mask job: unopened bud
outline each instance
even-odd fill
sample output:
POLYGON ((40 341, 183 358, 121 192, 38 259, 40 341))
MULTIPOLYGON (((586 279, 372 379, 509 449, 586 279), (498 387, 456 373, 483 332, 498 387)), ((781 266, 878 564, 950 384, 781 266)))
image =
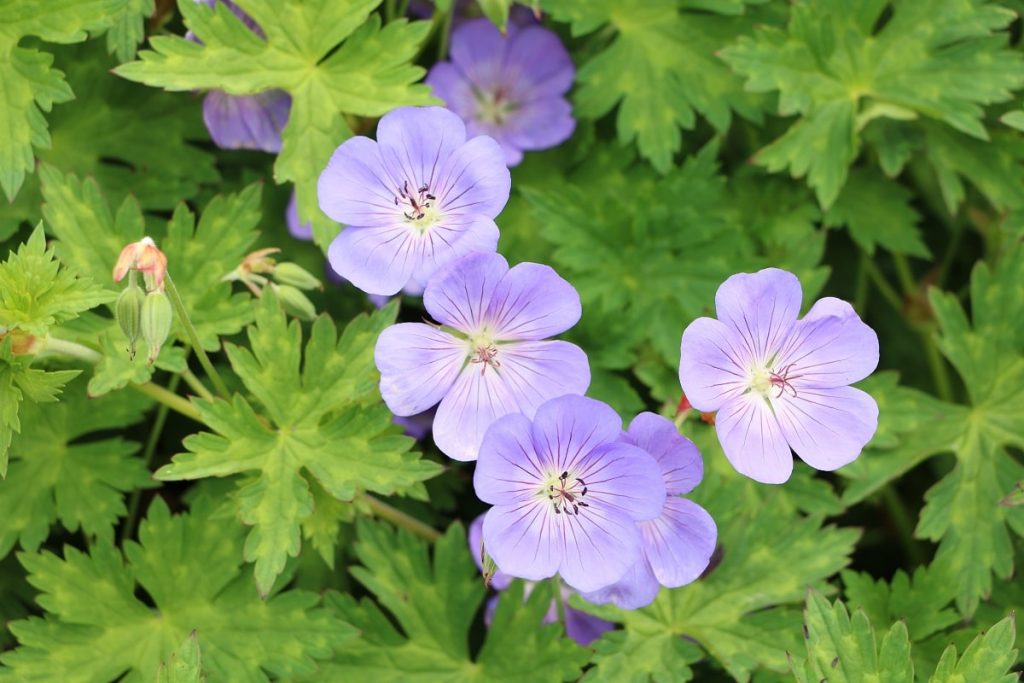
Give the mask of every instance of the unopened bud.
POLYGON ((290 285, 303 290, 322 289, 322 285, 320 281, 306 270, 297 264, 289 262, 285 262, 276 265, 273 271, 273 276, 276 281, 283 285, 290 285))
POLYGON ((308 320, 313 320, 316 316, 315 308, 303 292, 295 287, 288 285, 275 285, 274 290, 282 304, 286 312, 301 319, 308 320))
POLYGON ((151 238, 145 236, 143 239, 124 247, 113 270, 113 278, 115 282, 120 282, 132 269, 145 274, 148 290, 162 289, 167 269, 167 257, 155 244, 151 238))
POLYGON ((116 303, 115 314, 122 331, 129 342, 128 351, 130 359, 134 359, 136 352, 136 344, 141 332, 141 320, 143 307, 146 297, 142 290, 136 285, 133 275, 128 286, 121 292, 116 303))
POLYGON ((152 364, 158 355, 163 344, 169 335, 173 319, 173 313, 171 304, 164 292, 159 290, 148 293, 145 298, 141 311, 141 329, 142 335, 149 348, 148 362, 152 364))

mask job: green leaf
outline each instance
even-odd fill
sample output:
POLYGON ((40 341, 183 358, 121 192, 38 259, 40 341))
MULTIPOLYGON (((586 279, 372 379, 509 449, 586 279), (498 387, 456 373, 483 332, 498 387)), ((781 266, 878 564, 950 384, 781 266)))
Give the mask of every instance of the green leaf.
POLYGON ((449 683, 494 681, 552 683, 577 680, 590 654, 565 637, 559 624, 541 625, 552 599, 550 583, 537 584, 524 604, 522 583, 517 582, 503 594, 486 639, 475 661, 469 655, 469 632, 486 590, 471 557, 463 527, 455 523, 435 545, 433 563, 428 556, 427 543, 381 524, 360 522, 355 553, 363 565, 351 568, 352 573, 390 614, 368 599, 357 602, 352 596, 332 594, 327 601, 342 617, 362 630, 363 637, 341 650, 323 673, 323 680, 366 681, 372 683, 445 681, 449 683))
POLYGON ((1024 476, 1024 467, 1005 451, 1005 446, 1024 446, 1024 297, 1024 249, 1017 247, 993 270, 983 263, 974 268, 970 285, 972 320, 968 319, 956 295, 932 290, 930 301, 940 328, 939 346, 963 379, 971 403, 954 449, 958 461, 952 472, 927 492, 916 535, 940 543, 935 562, 960 582, 956 606, 967 616, 973 614, 979 599, 991 593, 991 573, 1006 578, 1013 573, 1014 559, 1008 526, 1019 531, 1024 529, 1024 509, 1001 506, 998 501, 1024 476))
POLYGON ((120 62, 125 62, 134 58, 138 46, 142 41, 145 35, 145 20, 153 14, 156 8, 155 0, 128 0, 108 31, 106 37, 107 49, 110 53, 115 55, 120 62))
POLYGON ((35 229, 27 242, 21 245, 16 252, 11 251, 6 261, 0 264, 0 335, 15 329, 36 337, 45 338, 51 328, 76 317, 84 311, 113 300, 114 296, 95 284, 87 277, 79 277, 75 271, 63 267, 55 257, 54 250, 46 248, 44 233, 41 225, 35 229))
POLYGON ((172 653, 169 662, 162 662, 158 670, 156 679, 157 683, 205 683, 206 677, 202 669, 201 654, 198 639, 194 630, 176 652, 172 653))
POLYGON ((339 339, 333 322, 324 315, 313 324, 303 363, 301 352, 302 332, 297 320, 288 324, 273 295, 265 293, 256 306, 256 326, 249 328, 250 350, 230 344, 225 345, 231 364, 253 397, 266 409, 270 423, 256 413, 249 400, 237 394, 233 401, 196 401, 205 423, 214 430, 187 437, 184 444, 189 452, 175 456, 173 463, 163 466, 154 476, 165 481, 250 473, 236 498, 242 521, 253 527, 245 546, 246 561, 254 561, 257 585, 262 594, 267 592, 289 556, 296 557, 300 548, 300 526, 313 512, 310 476, 333 498, 351 502, 360 490, 387 494, 416 491, 416 484, 439 473, 440 467, 409 452, 413 440, 397 434, 389 412, 379 401, 376 386, 379 379, 371 357, 378 333, 394 321, 398 306, 392 305, 368 317, 362 314, 349 324, 339 339))
POLYGON ((869 574, 846 571, 842 573, 846 599, 852 609, 862 609, 874 624, 886 624, 898 620, 905 623, 911 640, 916 642, 957 623, 960 619, 956 611, 948 607, 956 593, 956 582, 933 568, 919 567, 914 571, 912 578, 902 571, 897 571, 890 583, 880 580, 874 580, 869 574))
POLYGON ((935 672, 929 679, 929 683, 1016 683, 1019 679, 1019 675, 1008 671, 1017 661, 1018 650, 1013 648, 1016 632, 1015 616, 1010 615, 976 638, 958 660, 956 645, 950 645, 944 652, 935 672))
POLYGON ((1017 109, 1004 114, 1000 117, 1000 121, 1006 125, 1021 131, 1024 131, 1024 110, 1017 109))
POLYGON ((25 2, 21 0, 0 0, 0 83, 4 84, 0 97, 0 130, 4 131, 5 143, 0 149, 0 184, 9 202, 13 200, 26 176, 34 167, 33 149, 48 148, 51 142, 43 112, 49 112, 55 103, 66 102, 74 97, 61 72, 51 67, 53 60, 51 55, 38 49, 18 46, 25 36, 34 36, 48 42, 71 43, 85 40, 88 31, 99 31, 110 26, 112 16, 124 6, 128 0, 50 0, 46 2, 25 2))
POLYGON ((229 9, 186 2, 178 4, 186 24, 203 44, 199 45, 181 37, 161 36, 150 39, 151 50, 140 52, 140 60, 117 67, 116 73, 125 78, 170 90, 219 89, 238 95, 277 89, 287 91, 293 98, 289 122, 282 134, 283 146, 275 164, 276 182, 295 182, 300 216, 321 235, 337 228, 318 210, 315 182, 334 149, 353 133, 342 114, 377 117, 398 106, 433 103, 425 86, 412 84, 425 73, 421 67, 410 65, 429 29, 429 23, 397 20, 382 28, 379 16, 370 14, 381 0, 313 0, 303 3, 282 4, 273 0, 245 0, 239 5, 261 26, 267 40, 257 37, 229 9))
POLYGON ((507 28, 511 0, 478 0, 482 12, 498 29, 504 33, 507 28))
POLYGON ((894 253, 930 258, 930 252, 922 240, 917 225, 921 216, 909 205, 913 195, 901 185, 871 168, 862 168, 852 172, 838 199, 825 215, 825 224, 831 227, 846 225, 854 241, 869 255, 874 255, 876 243, 894 253))
POLYGON ((1011 99, 1011 91, 1024 85, 1024 60, 1018 52, 1008 49, 1004 29, 1016 15, 1000 7, 956 0, 893 3, 891 16, 879 22, 890 3, 867 0, 838 4, 823 0, 802 0, 793 4, 786 30, 766 25, 722 52, 722 58, 747 80, 746 87, 753 92, 778 92, 780 116, 800 115, 784 135, 760 152, 757 160, 773 172, 787 168, 794 177, 806 177, 824 209, 831 206, 847 181, 848 168, 858 154, 861 130, 876 117, 909 121, 923 116, 982 140, 988 140, 982 106, 1011 99))
POLYGON ((21 410, 22 433, 13 439, 10 452, 12 458, 7 478, 0 486, 0 519, 5 520, 0 530, 0 556, 6 555, 17 542, 24 550, 36 551, 49 534, 51 525, 57 521, 69 532, 81 530, 89 537, 111 542, 115 523, 126 513, 123 494, 136 488, 147 488, 152 485, 147 468, 140 458, 131 457, 139 451, 139 444, 120 437, 97 439, 93 433, 130 426, 140 420, 149 404, 137 396, 121 394, 93 400, 85 395, 85 381, 79 380, 69 385, 60 403, 28 404, 21 410))
POLYGON ((729 129, 734 111, 750 120, 761 121, 761 100, 743 91, 741 81, 714 54, 738 34, 747 31, 754 21, 751 16, 727 16, 734 13, 720 10, 715 2, 698 8, 705 11, 681 11, 676 0, 649 0, 641 4, 620 0, 545 0, 542 5, 556 20, 571 22, 573 35, 586 35, 605 24, 615 33, 610 45, 596 38, 595 44, 601 46, 578 70, 575 114, 587 118, 599 118, 618 106, 616 122, 619 141, 627 145, 635 141, 640 154, 662 173, 673 167, 673 157, 682 147, 681 129, 694 129, 698 112, 720 133, 729 129))
POLYGON ((819 593, 812 590, 808 594, 805 616, 807 660, 793 663, 793 671, 799 683, 817 683, 822 680, 837 683, 857 683, 871 681, 881 683, 913 683, 914 673, 910 653, 910 644, 905 624, 898 622, 885 634, 879 647, 876 642, 874 629, 863 611, 858 610, 851 617, 843 603, 838 600, 832 605, 819 593))
POLYGON ((354 635, 353 629, 316 606, 317 595, 300 591, 285 591, 262 602, 239 566, 241 539, 238 526, 211 519, 207 510, 172 516, 163 500, 156 498, 139 530, 139 543, 125 543, 125 558, 106 540, 94 544, 89 555, 65 545, 62 559, 48 551, 18 555, 29 574, 29 582, 40 591, 37 601, 47 614, 10 624, 21 646, 0 656, 17 680, 58 680, 69 683, 115 680, 153 681, 162 661, 195 630, 204 640, 203 667, 214 681, 270 681, 270 673, 282 678, 314 672, 317 661, 330 657, 334 649, 354 635))
POLYGON ((1019 135, 994 131, 989 142, 979 140, 944 126, 931 125, 926 127, 926 156, 937 179, 941 194, 950 215, 955 215, 966 195, 963 179, 969 180, 996 210, 1003 211, 1024 208, 1024 166, 1020 163, 1024 156, 1024 142, 1019 135))

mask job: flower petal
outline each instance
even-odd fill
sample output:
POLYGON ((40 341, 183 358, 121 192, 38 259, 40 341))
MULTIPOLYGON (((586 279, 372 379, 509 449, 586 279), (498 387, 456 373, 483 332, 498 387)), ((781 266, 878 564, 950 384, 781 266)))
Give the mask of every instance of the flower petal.
POLYGON ((391 296, 397 293, 409 282, 420 261, 422 236, 416 231, 401 225, 389 226, 361 227, 350 226, 344 229, 330 244, 327 255, 331 265, 335 272, 363 291, 371 294, 391 296))
POLYGON ((520 263, 508 271, 494 289, 485 317, 495 331, 495 336, 501 340, 541 340, 564 332, 579 321, 582 312, 580 298, 575 288, 549 266, 533 263, 520 263))
POLYGON ((422 323, 401 323, 386 328, 378 338, 375 350, 375 363, 381 374, 380 388, 383 399, 393 414, 404 416, 411 416, 423 412, 440 401, 452 386, 465 361, 467 348, 464 342, 443 331, 422 323))
POLYGON ((524 150, 541 150, 556 146, 571 137, 576 127, 576 122, 572 115, 572 106, 562 97, 546 97, 525 103, 508 115, 501 125, 501 130, 493 135, 503 146, 507 145, 524 150))
POLYGON ((482 533, 484 543, 497 566, 507 575, 530 580, 540 580, 554 576, 561 562, 564 551, 563 535, 555 522, 552 506, 538 501, 524 502, 516 506, 495 506, 486 513, 482 533))
MULTIPOLYGON (((411 279, 421 294, 437 272, 463 256, 479 252, 492 254, 496 251, 500 232, 492 219, 476 215, 454 215, 431 227, 424 232, 420 241, 421 257, 411 279)), ((412 287, 406 287, 407 293, 412 287)))
MULTIPOLYGON (((483 545, 483 525, 486 512, 476 517, 470 525, 468 529, 468 542, 470 551, 478 570, 483 571, 482 557, 483 545)), ((497 569, 490 580, 490 585, 494 590, 499 591, 505 590, 511 583, 514 578, 497 569)))
POLYGON ((774 268, 768 268, 753 274, 742 273, 731 276, 720 286, 716 294, 716 307, 718 318, 735 329, 754 358, 758 360, 766 360, 783 345, 797 319, 802 301, 802 290, 798 278, 790 272, 774 268))
POLYGON ((679 376, 683 391, 690 404, 702 411, 716 411, 724 404, 742 394, 749 385, 748 371, 754 360, 737 332, 723 322, 710 318, 703 317, 695 320, 685 329, 682 337, 679 376))
POLYGON ((735 469, 742 474, 760 482, 777 484, 787 481, 792 473, 793 459, 789 446, 780 426, 767 401, 760 394, 750 393, 731 400, 718 411, 716 418, 716 431, 725 454, 735 469))
MULTIPOLYGON (((622 431, 621 418, 612 408, 603 402, 577 395, 567 395, 553 398, 537 408, 532 427, 533 442, 538 453, 559 472, 569 469, 598 447, 617 441, 622 431)), ((550 344, 566 342, 545 342, 550 344)))
POLYGON ((223 149, 249 149, 275 153, 281 151, 281 132, 287 123, 291 107, 291 98, 286 92, 276 90, 252 95, 240 96, 230 95, 220 90, 211 90, 205 97, 203 103, 203 118, 214 144, 223 149))
POLYGON ((596 591, 583 594, 583 598, 594 604, 613 604, 622 609, 631 610, 637 609, 647 606, 655 600, 661 587, 647 560, 641 557, 619 581, 596 591))
POLYGON ((332 219, 346 225, 362 227, 375 227, 380 226, 395 227, 403 223, 402 209, 394 203, 400 180, 392 176, 385 166, 377 142, 362 136, 356 136, 345 141, 333 153, 326 167, 319 177, 317 187, 319 205, 322 211, 332 219))
POLYGON ((849 303, 832 297, 827 297, 817 301, 806 316, 798 322, 779 356, 776 367, 784 368, 792 364, 791 382, 798 391, 803 387, 840 387, 864 379, 876 369, 879 357, 879 348, 877 334, 862 321, 849 303))
POLYGON ((700 452, 692 441, 681 435, 673 422, 662 416, 649 412, 644 412, 634 418, 622 440, 639 448, 650 455, 658 462, 668 495, 687 493, 699 484, 703 476, 703 465, 700 452))
POLYGON ((511 99, 525 102, 542 98, 560 96, 567 92, 572 85, 575 74, 573 62, 557 34, 547 29, 538 26, 525 28, 514 33, 510 37, 505 51, 502 75, 502 82, 512 89, 511 99))
POLYGON ((708 566, 717 541, 717 528, 713 519, 704 508, 689 500, 674 496, 667 499, 662 513, 657 519, 640 523, 643 551, 658 582, 666 587, 675 588, 696 580, 708 566))
POLYGON ((856 388, 843 386, 831 388, 799 388, 796 396, 785 394, 773 403, 783 434, 799 457, 815 469, 827 471, 835 470, 855 460, 876 431, 878 420, 878 405, 870 395, 856 388))
POLYGON ((466 22, 453 31, 451 38, 450 59, 465 75, 476 88, 487 92, 497 90, 502 84, 502 67, 507 44, 507 40, 487 18, 480 18, 466 22))
POLYGON ((434 440, 439 449, 450 457, 460 460, 474 460, 489 426, 498 418, 510 413, 522 413, 531 419, 540 405, 554 397, 570 393, 583 394, 590 382, 589 366, 582 350, 570 343, 558 341, 543 341, 500 345, 497 361, 501 364, 497 369, 472 365, 466 367, 440 405, 434 424, 434 440))
POLYGON ((509 270, 508 264, 504 257, 496 253, 473 253, 452 261, 432 277, 423 294, 424 306, 433 319, 469 335, 478 333, 484 325, 493 294, 499 283, 509 270))
POLYGON ((590 506, 587 510, 608 508, 616 510, 637 521, 653 519, 661 514, 666 497, 664 484, 658 464, 651 456, 634 446, 620 442, 600 446, 580 457, 565 468, 573 472, 572 476, 583 480, 588 490, 585 499, 590 506))
POLYGON ((497 505, 515 505, 537 499, 545 480, 545 469, 534 449, 531 438, 531 423, 523 414, 513 413, 497 419, 485 433, 473 479, 474 487, 477 497, 484 502, 497 505))
POLYGON ((439 178, 453 156, 466 142, 465 126, 458 115, 442 107, 401 107, 388 113, 378 122, 377 136, 381 157, 393 177, 401 183, 408 182, 410 191, 414 193, 425 183, 434 195, 441 196, 437 191, 439 178))
MULTIPOLYGON (((450 62, 440 62, 432 66, 424 82, 432 89, 432 94, 445 102, 446 107, 457 114, 466 122, 473 119, 477 111, 477 100, 474 94, 472 85, 464 73, 454 64, 450 62)), ((467 131, 468 137, 472 137, 476 134, 467 124, 467 131)))
POLYGON ((614 508, 604 507, 592 507, 580 515, 554 514, 552 506, 546 506, 550 518, 553 518, 561 535, 560 540, 564 545, 559 572, 565 582, 571 587, 581 592, 592 592, 616 582, 622 578, 641 557, 639 531, 634 521, 614 508))
POLYGON ((295 238, 300 240, 309 241, 313 239, 312 223, 302 223, 299 214, 297 204, 297 195, 293 190, 286 208, 286 224, 290 234, 295 238))
MULTIPOLYGON (((438 199, 438 210, 446 217, 456 214, 469 214, 494 218, 501 212, 509 198, 511 183, 510 174, 506 166, 504 152, 495 140, 486 136, 479 136, 471 139, 456 150, 444 164, 431 187, 436 189, 434 193, 438 199)), ((451 116, 458 118, 455 114, 448 112, 451 116)))
POLYGON ((565 610, 565 626, 566 634, 580 645, 586 647, 599 638, 605 633, 615 628, 615 624, 566 605, 565 610))

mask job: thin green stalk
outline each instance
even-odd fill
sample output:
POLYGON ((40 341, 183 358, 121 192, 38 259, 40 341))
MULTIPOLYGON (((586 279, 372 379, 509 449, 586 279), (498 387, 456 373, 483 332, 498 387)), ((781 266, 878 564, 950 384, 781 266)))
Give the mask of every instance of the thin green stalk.
POLYGON ((861 251, 856 277, 853 307, 863 319, 865 315, 870 291, 869 288, 869 281, 866 264, 870 260, 866 252, 861 251))
MULTIPOLYGON (((158 442, 164 428, 170 408, 167 404, 162 403, 159 407, 144 449, 143 458, 146 469, 150 468, 158 442)), ((142 490, 137 487, 130 497, 126 519, 121 531, 120 539, 122 544, 134 534, 138 519, 138 514, 142 490)), ((171 379, 166 390, 172 393, 176 391, 181 379, 181 375, 175 375, 171 379)))
POLYGON ((438 48, 437 60, 442 61, 446 60, 448 55, 448 45, 452 27, 455 10, 453 2, 452 5, 445 14, 442 25, 438 48))
POLYGON ((150 382, 142 384, 135 384, 129 385, 141 393, 177 412, 198 422, 202 422, 201 412, 192 403, 179 395, 161 386, 150 382))
POLYGON ((173 307, 186 332, 190 345, 211 382, 212 382, 217 393, 224 399, 228 399, 230 394, 226 386, 201 345, 196 331, 190 320, 179 293, 168 272, 164 280, 166 291, 173 307))
POLYGON ((102 354, 90 348, 78 343, 53 337, 47 337, 43 343, 43 352, 68 356, 82 360, 94 365, 100 362, 103 358, 102 354))
POLYGON ((372 496, 364 493, 360 495, 359 500, 367 505, 377 517, 387 520, 432 543, 440 539, 442 534, 428 525, 372 496))
POLYGON ((880 271, 875 263, 869 259, 864 260, 864 267, 867 274, 878 290, 894 310, 901 313, 903 309, 903 302, 901 297, 880 271))
POLYGON ((193 374, 190 370, 186 369, 180 376, 197 395, 206 400, 214 400, 214 395, 202 383, 200 379, 193 374))
POLYGON ((395 12, 396 0, 385 0, 384 8, 384 12, 385 22, 391 22, 395 17, 395 12))
POLYGON ((912 299, 916 294, 918 288, 910 267, 909 262, 905 255, 897 253, 893 253, 892 257, 897 272, 897 276, 905 296, 912 299))
POLYGON ((893 486, 889 484, 883 488, 881 492, 883 502, 912 564, 916 567, 924 564, 926 559, 920 544, 913 536, 913 524, 910 514, 905 505, 893 486))
POLYGON ((957 224, 953 229, 953 233, 946 250, 941 259, 937 275, 936 282, 937 287, 943 287, 954 258, 958 250, 964 234, 965 230, 961 225, 957 224))

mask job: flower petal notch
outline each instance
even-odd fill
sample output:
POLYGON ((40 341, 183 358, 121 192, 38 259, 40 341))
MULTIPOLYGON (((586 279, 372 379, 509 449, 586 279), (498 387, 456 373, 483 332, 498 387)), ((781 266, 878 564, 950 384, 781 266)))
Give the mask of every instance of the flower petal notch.
POLYGON ((573 327, 581 315, 581 304, 575 289, 548 266, 524 262, 510 269, 505 259, 496 253, 477 253, 459 259, 434 277, 423 292, 426 311, 441 324, 403 323, 389 327, 380 335, 375 350, 375 362, 381 374, 380 389, 385 402, 394 414, 404 416, 416 415, 439 403, 433 426, 433 437, 440 450, 456 460, 475 460, 488 427, 499 418, 510 413, 521 413, 531 419, 539 406, 547 400, 567 394, 583 395, 590 383, 590 367, 585 353, 573 343, 546 339, 573 327))
POLYGON ((570 137, 576 128, 571 106, 564 96, 573 83, 575 71, 571 58, 555 33, 540 26, 519 27, 510 23, 508 35, 504 35, 486 18, 465 22, 453 32, 450 61, 438 63, 431 68, 426 81, 436 95, 465 122, 469 135, 489 135, 502 147, 507 165, 514 166, 522 161, 524 151, 543 150, 559 145, 570 137))
POLYGON ((845 301, 829 297, 817 301, 804 318, 798 319, 802 296, 799 280, 791 273, 770 267, 753 274, 736 274, 723 283, 715 296, 718 319, 698 318, 685 329, 681 343, 680 383, 692 406, 704 412, 717 411, 716 430, 726 456, 738 472, 762 483, 783 483, 789 479, 793 466, 792 451, 813 468, 832 472, 856 459, 877 430, 878 408, 872 396, 847 385, 868 377, 877 366, 879 355, 878 337, 845 301))
POLYGON ((521 414, 510 414, 495 422, 486 434, 474 476, 474 485, 478 498, 494 506, 486 513, 483 528, 484 545, 500 570, 507 575, 536 581, 558 575, 571 587, 583 593, 600 590, 621 580, 641 558, 641 533, 637 522, 657 518, 665 505, 665 487, 657 461, 641 449, 620 440, 621 420, 612 408, 596 400, 578 396, 562 396, 541 405, 532 421, 521 414))
POLYGON ((502 211, 509 197, 511 180, 500 146, 486 135, 467 139, 465 124, 454 113, 438 107, 394 109, 380 120, 376 141, 357 135, 337 148, 318 181, 319 206, 327 216, 347 226, 329 247, 328 256, 334 271, 367 293, 392 296, 404 288, 422 292, 432 275, 459 257, 476 252, 495 252, 499 233, 493 219, 502 211))

